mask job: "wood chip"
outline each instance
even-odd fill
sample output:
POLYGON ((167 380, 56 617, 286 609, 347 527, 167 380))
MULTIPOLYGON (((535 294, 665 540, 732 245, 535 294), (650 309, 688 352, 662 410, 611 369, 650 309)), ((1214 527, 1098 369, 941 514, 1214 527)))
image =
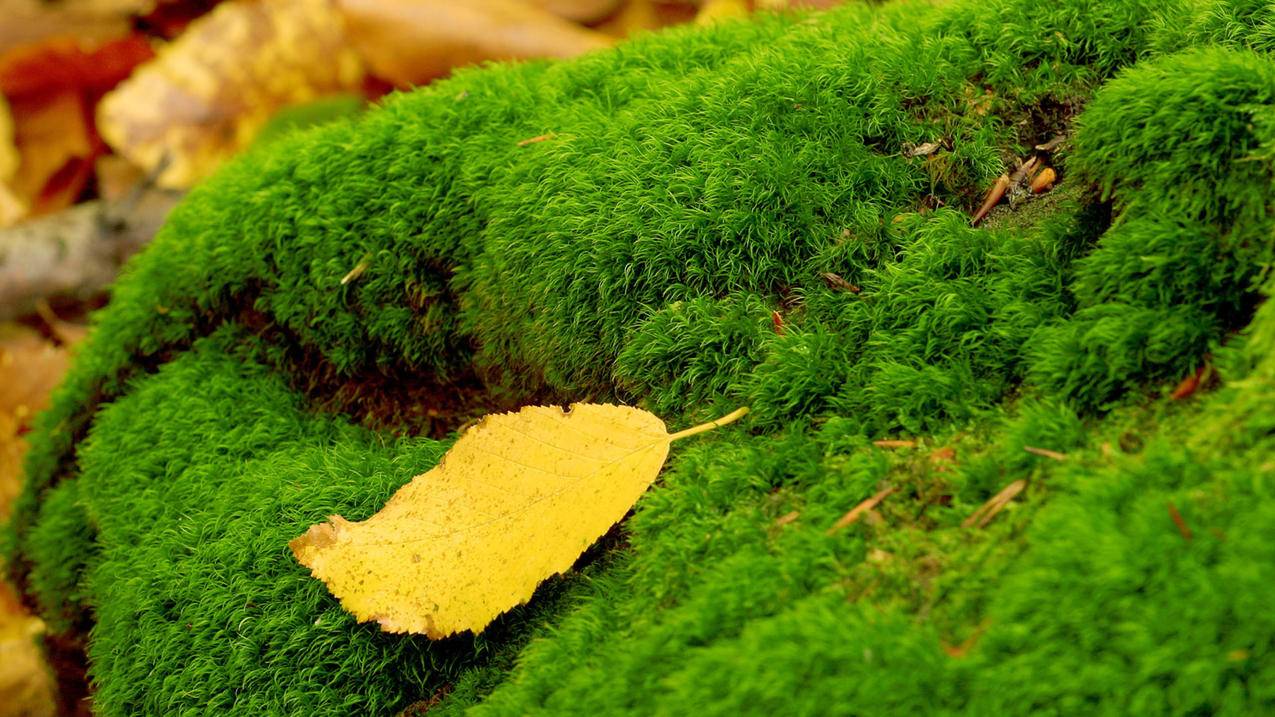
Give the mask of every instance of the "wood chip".
POLYGON ((1066 454, 1051 450, 1029 446, 1023 446, 1026 452, 1060 462, 1064 462, 1068 458, 1066 454))
POLYGON ((887 487, 869 498, 863 501, 840 518, 826 532, 829 536, 855 523, 869 511, 873 510, 879 503, 895 491, 895 487, 887 487))
POLYGON ((1024 490, 1027 484, 1027 480, 1021 479, 1009 484, 985 503, 977 510, 962 522, 962 527, 967 528, 974 526, 981 528, 985 527, 1005 506, 1024 490))
POLYGON ((912 448, 916 446, 916 441, 910 440, 882 439, 884 440, 876 440, 872 442, 875 446, 883 448, 912 448))

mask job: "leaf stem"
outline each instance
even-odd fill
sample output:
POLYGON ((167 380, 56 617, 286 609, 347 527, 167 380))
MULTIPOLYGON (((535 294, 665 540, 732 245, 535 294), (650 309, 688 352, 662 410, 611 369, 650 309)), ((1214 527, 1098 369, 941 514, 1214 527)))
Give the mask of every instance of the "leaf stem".
POLYGON ((669 440, 674 441, 715 429, 733 422, 746 415, 750 411, 749 407, 745 406, 738 409, 716 420, 693 427, 670 435, 669 440))

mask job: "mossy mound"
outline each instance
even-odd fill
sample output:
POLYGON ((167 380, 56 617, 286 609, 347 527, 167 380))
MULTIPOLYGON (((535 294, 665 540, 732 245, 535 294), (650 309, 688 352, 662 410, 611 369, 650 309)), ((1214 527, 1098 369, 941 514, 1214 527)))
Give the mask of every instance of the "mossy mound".
POLYGON ((1268 210, 1275 187, 1275 7, 1258 1, 983 1, 865 7, 668 32, 565 63, 488 68, 394 99, 364 117, 289 136, 247 156, 192 193, 125 277, 34 438, 26 487, 8 534, 8 566, 56 632, 86 635, 95 708, 103 713, 393 714, 406 708, 498 714, 1261 713, 1275 710, 1275 397, 1275 226, 1268 210), (661 482, 602 546, 482 635, 432 642, 356 624, 289 554, 286 541, 332 512, 361 519, 444 451, 446 433, 472 415, 527 400, 642 402, 678 426, 747 403, 754 418, 674 451, 661 482), (1018 198, 978 229, 967 218, 996 176, 1062 133, 1072 138, 1048 154, 1063 179, 1053 195, 1018 198), (837 517, 886 486, 895 490, 866 521, 829 533, 837 517), (994 517, 969 520, 990 497, 1018 480, 1023 493, 994 517), (1199 369, 1201 389, 1167 395, 1199 369), (887 451, 873 442, 909 438, 916 446, 887 451))

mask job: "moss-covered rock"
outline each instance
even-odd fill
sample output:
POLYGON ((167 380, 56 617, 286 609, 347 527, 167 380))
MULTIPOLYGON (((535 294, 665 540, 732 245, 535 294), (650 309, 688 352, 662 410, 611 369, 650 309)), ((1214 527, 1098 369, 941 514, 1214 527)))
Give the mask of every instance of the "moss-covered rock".
POLYGON ((103 713, 392 714, 424 700, 441 712, 514 713, 1258 713, 1275 710, 1275 627, 1265 587, 1275 582, 1275 307, 1271 302, 1275 71, 1267 2, 1146 0, 985 0, 934 4, 901 3, 666 32, 572 61, 481 69, 394 99, 364 116, 281 138, 228 167, 190 196, 124 278, 33 439, 27 486, 7 535, 8 567, 56 631, 86 631, 95 708, 103 713), (640 401, 679 425, 744 402, 755 419, 675 450, 664 476, 607 544, 483 634, 433 643, 356 624, 288 552, 287 541, 332 512, 361 519, 440 456, 447 443, 420 434, 520 400, 640 401), (1063 188, 1048 198, 1017 197, 983 229, 968 224, 986 186, 1037 145, 1069 131, 1072 139, 1050 154, 1063 188), (867 520, 830 534, 837 517, 887 485, 896 489, 867 520), (966 520, 993 494, 1021 479, 1024 493, 987 522, 966 520), (1213 383, 1183 401, 1164 394, 1207 362, 1213 383), (917 447, 883 450, 879 438, 913 438, 917 447))

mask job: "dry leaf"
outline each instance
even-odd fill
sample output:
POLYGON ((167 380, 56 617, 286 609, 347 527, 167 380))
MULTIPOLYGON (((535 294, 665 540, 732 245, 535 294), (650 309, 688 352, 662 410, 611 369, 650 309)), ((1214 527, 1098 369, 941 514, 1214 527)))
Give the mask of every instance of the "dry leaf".
POLYGON ((26 213, 26 208, 9 186, 9 182, 16 172, 19 162, 19 154, 14 143, 14 127, 9 107, 3 96, 0 96, 0 227, 8 226, 18 221, 26 213))
POLYGON ((359 58, 347 44, 341 17, 327 0, 241 0, 220 4, 214 11, 192 23, 186 33, 104 98, 98 109, 98 128, 105 140, 123 156, 150 172, 168 158, 158 184, 172 188, 189 187, 247 144, 278 109, 329 94, 353 91, 361 86, 363 72, 359 58))
POLYGON ((27 425, 32 415, 47 406, 50 392, 60 381, 69 365, 70 357, 67 349, 55 346, 43 338, 38 332, 21 325, 0 325, 0 413, 10 415, 22 425, 27 425))
POLYGON ((760 11, 779 11, 795 9, 827 9, 842 4, 845 0, 754 0, 755 8, 760 11))
POLYGON ((0 324, 0 521, 6 519, 12 501, 20 491, 22 460, 27 444, 22 436, 29 428, 34 414, 48 405, 50 395, 69 367, 70 357, 67 349, 55 346, 31 328, 15 324, 0 324))
POLYGON ((154 0, 60 0, 53 2, 46 0, 0 0, 0 15, 4 21, 0 23, 0 53, 19 45, 38 43, 54 36, 71 36, 83 41, 103 41, 126 34, 130 28, 130 17, 148 12, 154 4, 154 0))
POLYGON ((586 24, 597 22, 615 13, 621 6, 623 0, 523 0, 524 3, 540 8, 560 17, 574 22, 586 24))
POLYGON ((16 595, 7 584, 0 582, 0 714, 27 717, 42 717, 56 715, 56 703, 54 699, 52 676, 44 661, 37 639, 45 629, 42 621, 26 613, 16 595))
POLYGON ((28 445, 21 435, 21 427, 18 420, 9 413, 0 412, 0 522, 8 519, 12 504, 20 492, 22 481, 22 462, 28 445))
POLYGON ((706 25, 725 20, 748 17, 751 13, 751 5, 750 0, 704 0, 695 19, 696 24, 706 25))
POLYGON ((0 55, 0 91, 10 98, 70 90, 92 93, 99 93, 109 90, 130 75, 134 68, 153 57, 153 52, 148 41, 140 35, 132 34, 102 42, 89 42, 73 37, 62 36, 12 48, 0 55))
POLYGON ((419 85, 448 74, 453 68, 487 61, 569 57, 610 45, 612 41, 602 34, 579 26, 538 7, 515 0, 344 0, 336 2, 345 20, 350 41, 377 76, 403 86, 419 85))
POLYGON ((93 159, 99 147, 89 126, 83 98, 78 90, 67 90, 54 93, 20 97, 14 100, 11 105, 14 128, 13 144, 19 155, 18 167, 5 185, 9 195, 19 206, 19 216, 11 218, 10 222, 27 215, 46 213, 69 206, 81 192, 91 175, 93 159))
POLYGON ((616 38, 625 38, 637 33, 655 30, 672 25, 694 21, 699 9, 693 4, 681 2, 659 2, 655 0, 628 0, 618 12, 596 26, 599 31, 616 38))
MULTIPOLYGON (((13 502, 21 488, 23 457, 28 446, 23 436, 33 412, 47 405, 49 393, 62 377, 68 365, 67 352, 48 343, 36 332, 23 325, 0 324, 0 522, 7 520, 13 502)), ((0 580, 0 713, 38 717, 56 714, 52 677, 36 640, 45 628, 42 621, 28 614, 8 585, 0 580)))
POLYGON ((19 162, 19 154, 15 145, 14 126, 9 106, 3 95, 0 95, 0 185, 7 182, 15 175, 19 162))
POLYGON ((422 633, 436 639, 468 630, 479 632, 500 614, 528 600, 540 582, 571 567, 579 555, 620 520, 658 475, 672 441, 733 421, 748 412, 744 408, 712 423, 670 435, 659 418, 638 408, 576 403, 568 413, 557 407, 527 407, 516 413, 491 415, 465 433, 434 468, 400 489, 377 514, 362 522, 349 522, 336 515, 289 543, 294 554, 361 621, 376 621, 384 631, 422 633))

